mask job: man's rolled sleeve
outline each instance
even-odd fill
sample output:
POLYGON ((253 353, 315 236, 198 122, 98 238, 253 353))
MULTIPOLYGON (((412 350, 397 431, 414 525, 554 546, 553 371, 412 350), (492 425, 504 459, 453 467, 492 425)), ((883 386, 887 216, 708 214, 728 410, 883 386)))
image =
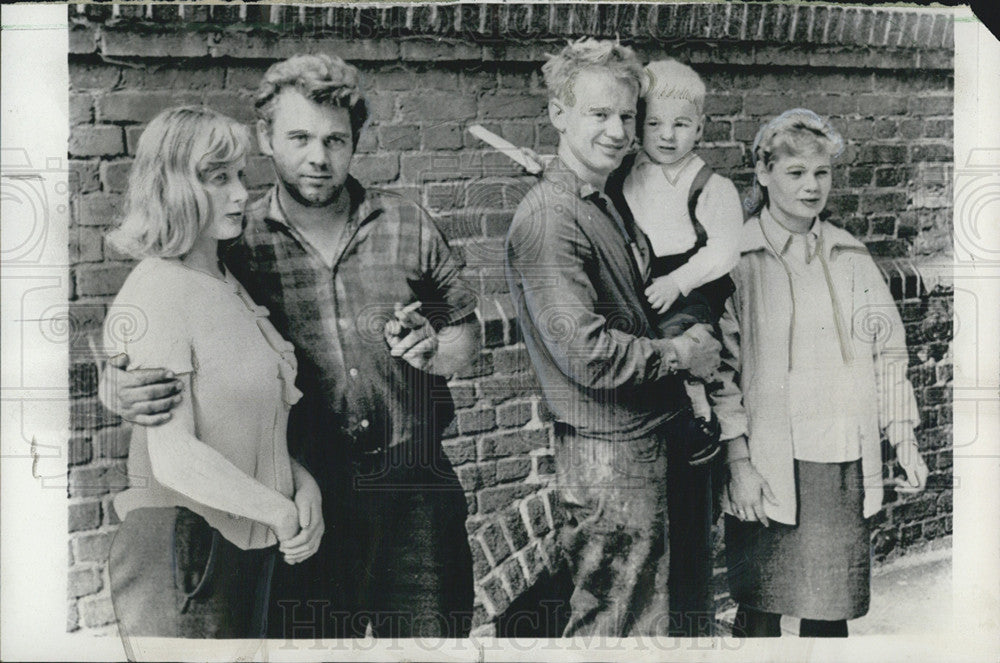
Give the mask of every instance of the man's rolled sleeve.
POLYGON ((428 282, 428 289, 431 293, 431 301, 423 301, 423 308, 436 329, 461 323, 468 320, 473 314, 478 304, 478 297, 462 274, 465 264, 460 254, 452 249, 443 234, 427 213, 421 213, 421 263, 428 282))

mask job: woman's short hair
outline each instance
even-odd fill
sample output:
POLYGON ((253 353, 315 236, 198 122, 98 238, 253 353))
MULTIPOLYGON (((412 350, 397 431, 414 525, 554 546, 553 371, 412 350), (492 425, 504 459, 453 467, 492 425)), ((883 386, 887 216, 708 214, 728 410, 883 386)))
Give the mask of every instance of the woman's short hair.
MULTIPOLYGON (((751 155, 754 166, 761 164, 770 169, 778 156, 820 153, 834 159, 842 153, 845 143, 843 137, 828 120, 805 108, 796 108, 785 111, 761 127, 756 135, 751 148, 751 155)), ((744 206, 751 215, 755 214, 767 205, 768 200, 766 188, 762 189, 755 179, 754 188, 751 194, 744 202, 744 206)))
POLYGON ((756 135, 752 147, 752 157, 754 164, 762 162, 769 167, 777 155, 787 155, 819 152, 835 158, 843 151, 844 139, 828 120, 810 110, 802 108, 794 108, 786 111, 762 126, 756 135))
POLYGON ((190 250, 205 224, 212 218, 211 204, 204 188, 205 178, 211 171, 237 163, 251 151, 251 138, 248 128, 229 117, 207 107, 184 106, 168 109, 160 113, 148 124, 138 141, 135 159, 130 170, 123 214, 120 225, 106 237, 116 249, 135 258, 183 256, 190 250))
POLYGON ((675 98, 687 100, 694 104, 699 115, 703 113, 706 94, 706 87, 700 76, 691 67, 671 58, 649 62, 644 69, 643 87, 640 94, 641 98, 647 101, 653 98, 675 98))
POLYGON ((255 107, 258 117, 271 127, 275 102, 281 91, 287 88, 294 88, 308 99, 320 104, 346 108, 349 114, 353 141, 356 148, 361 129, 368 117, 368 109, 360 87, 360 75, 358 69, 338 57, 324 54, 303 54, 274 64, 267 70, 259 86, 255 102, 255 107))
POLYGON ((582 71, 593 68, 608 70, 618 79, 634 87, 637 91, 641 89, 644 76, 641 65, 632 49, 616 41, 596 39, 585 37, 569 44, 556 54, 548 54, 548 60, 542 67, 543 77, 550 99, 554 98, 571 105, 575 105, 575 98, 572 93, 572 81, 582 71))

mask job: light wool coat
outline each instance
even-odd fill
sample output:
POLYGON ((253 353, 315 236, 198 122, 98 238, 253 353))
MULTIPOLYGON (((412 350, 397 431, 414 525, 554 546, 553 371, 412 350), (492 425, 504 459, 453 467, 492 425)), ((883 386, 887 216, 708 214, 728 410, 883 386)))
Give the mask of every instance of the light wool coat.
MULTIPOLYGON (((764 502, 768 518, 791 525, 796 523, 795 454, 793 440, 816 434, 838 447, 831 451, 831 462, 861 459, 864 478, 864 516, 870 517, 879 511, 883 496, 880 433, 887 430, 891 442, 897 445, 919 420, 919 412, 907 374, 908 360, 903 323, 888 288, 866 247, 846 231, 822 221, 815 226, 818 236, 817 253, 822 253, 840 317, 835 326, 844 364, 832 370, 810 365, 810 357, 791 348, 795 320, 794 279, 765 234, 759 216, 749 219, 742 228, 740 261, 731 274, 736 287, 720 323, 723 334, 723 386, 712 394, 713 405, 723 429, 721 438, 729 441, 729 461, 747 456, 769 485, 778 503, 764 502)), ((723 497, 723 509, 732 515, 728 492, 723 497)))

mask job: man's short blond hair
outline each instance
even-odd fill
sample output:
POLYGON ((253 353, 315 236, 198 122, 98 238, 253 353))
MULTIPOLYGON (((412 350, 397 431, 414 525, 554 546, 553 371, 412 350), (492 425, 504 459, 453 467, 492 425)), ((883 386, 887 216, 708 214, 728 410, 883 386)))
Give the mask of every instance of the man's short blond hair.
POLYGON ((641 96, 645 102, 657 98, 672 98, 688 100, 694 104, 699 115, 703 114, 706 95, 706 87, 702 79, 691 67, 671 58, 650 62, 644 69, 643 86, 641 92, 641 96))
POLYGON ((542 67, 543 77, 550 99, 558 99, 572 106, 576 104, 572 89, 572 81, 582 71, 590 69, 602 69, 610 72, 618 80, 623 81, 640 91, 644 77, 642 67, 633 50, 617 41, 592 39, 586 37, 570 43, 557 54, 549 54, 547 63, 542 67))

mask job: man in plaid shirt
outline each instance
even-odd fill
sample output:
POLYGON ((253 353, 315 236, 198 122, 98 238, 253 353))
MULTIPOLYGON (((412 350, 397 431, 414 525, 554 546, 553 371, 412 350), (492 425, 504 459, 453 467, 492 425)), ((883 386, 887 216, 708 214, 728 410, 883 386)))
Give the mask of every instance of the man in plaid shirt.
MULTIPOLYGON (((462 488, 440 445, 441 433, 454 414, 446 379, 469 363, 479 350, 476 297, 459 275, 464 265, 424 210, 396 194, 367 190, 347 173, 368 110, 358 86, 358 69, 333 56, 301 55, 273 65, 264 76, 256 99, 261 150, 273 158, 277 185, 247 209, 245 234, 225 250, 222 259, 259 305, 266 307, 276 328, 295 345, 299 366, 298 385, 305 395, 290 415, 289 448, 313 474, 323 492, 323 522, 308 523, 321 550, 299 566, 279 565, 272 598, 271 631, 272 637, 359 637, 369 630, 376 636, 409 637, 428 635, 458 637, 468 634, 473 599, 471 558, 464 525, 467 508, 462 488)), ((117 385, 106 401, 125 418, 147 426, 165 421, 179 394, 178 388, 159 371, 129 372, 112 368, 102 382, 117 385)))

